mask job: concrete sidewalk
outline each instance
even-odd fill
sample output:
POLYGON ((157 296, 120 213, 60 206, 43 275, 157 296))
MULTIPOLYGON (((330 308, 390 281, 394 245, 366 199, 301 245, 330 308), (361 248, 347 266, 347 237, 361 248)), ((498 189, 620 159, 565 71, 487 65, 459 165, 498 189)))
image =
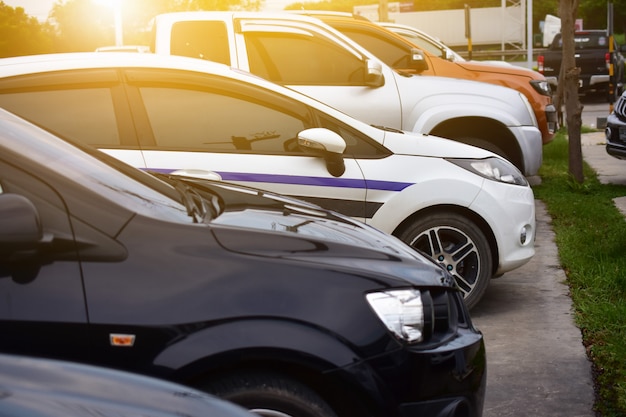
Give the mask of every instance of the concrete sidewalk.
MULTIPOLYGON (((475 325, 484 333, 487 352, 488 369, 487 388, 483 417, 536 417, 540 416, 563 417, 597 417, 593 407, 595 397, 591 364, 587 357, 580 330, 575 325, 572 305, 565 274, 560 265, 550 218, 543 203, 537 199, 536 206, 537 233, 536 242, 536 254, 529 263, 520 268, 492 281, 483 299, 471 312, 475 325)), ((626 162, 614 158, 606 153, 603 131, 582 135, 581 140, 584 160, 596 171, 602 183, 626 184, 626 162)), ((626 197, 616 198, 616 205, 626 214, 626 197)))
MULTIPOLYGON (((626 185, 626 160, 620 160, 613 157, 608 154, 605 149, 606 141, 603 131, 590 133, 581 135, 581 142, 583 154, 583 158, 596 172, 600 182, 606 184, 610 183, 615 184, 626 185)), ((614 199, 616 207, 626 216, 626 196, 614 199)))

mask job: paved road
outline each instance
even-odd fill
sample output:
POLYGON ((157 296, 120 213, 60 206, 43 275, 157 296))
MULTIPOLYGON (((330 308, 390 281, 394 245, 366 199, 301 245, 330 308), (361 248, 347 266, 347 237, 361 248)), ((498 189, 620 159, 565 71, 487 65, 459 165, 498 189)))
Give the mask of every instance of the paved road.
POLYGON ((487 388, 483 417, 593 417, 594 393, 590 363, 587 359, 579 328, 574 325, 571 300, 568 295, 568 288, 564 283, 566 277, 559 265, 554 235, 543 203, 537 201, 537 227, 536 254, 528 264, 491 282, 484 297, 472 312, 474 323, 484 334, 487 352, 488 367, 487 388))
MULTIPOLYGON (((492 281, 481 303, 471 312, 476 326, 484 333, 488 358, 487 390, 483 417, 596 417, 593 409, 594 393, 591 365, 587 358, 579 329, 575 326, 565 273, 559 266, 557 249, 549 217, 542 201, 536 201, 537 225, 536 254, 529 263, 518 269, 492 281)), ((603 131, 582 135, 583 158, 597 171, 600 182, 626 184, 626 161, 617 160, 606 154, 603 131)), ((616 199, 616 205, 626 214, 626 197, 616 199)))

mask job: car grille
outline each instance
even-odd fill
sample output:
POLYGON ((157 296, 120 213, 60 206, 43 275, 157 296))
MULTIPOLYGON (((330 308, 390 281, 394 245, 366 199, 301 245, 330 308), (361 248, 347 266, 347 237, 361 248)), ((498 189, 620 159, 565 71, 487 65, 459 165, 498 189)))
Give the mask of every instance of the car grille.
POLYGON ((626 97, 625 95, 621 95, 616 104, 614 107, 614 113, 621 119, 626 119, 626 97))
POLYGON ((422 296, 425 303, 425 314, 428 318, 424 331, 424 340, 420 347, 426 348, 444 343, 455 337, 459 326, 466 327, 470 325, 469 318, 466 307, 463 303, 462 296, 457 292, 448 290, 444 291, 430 290, 432 291, 422 291, 422 296))

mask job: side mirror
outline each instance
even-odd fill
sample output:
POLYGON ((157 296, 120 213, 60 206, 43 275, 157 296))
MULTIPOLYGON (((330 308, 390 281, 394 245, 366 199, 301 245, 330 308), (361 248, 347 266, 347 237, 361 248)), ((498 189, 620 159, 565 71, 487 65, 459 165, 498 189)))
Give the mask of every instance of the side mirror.
POLYGON ((8 194, 0 194, 0 276, 11 276, 16 283, 26 284, 34 280, 38 275, 42 262, 40 255, 42 244, 51 239, 46 239, 42 229, 37 210, 30 200, 20 195, 7 193, 8 194))
POLYGON ((382 65, 380 62, 369 59, 366 59, 366 70, 365 83, 367 86, 377 88, 382 86, 386 83, 382 72, 382 65))
POLYGON ((346 147, 344 139, 338 134, 326 128, 313 128, 302 131, 298 134, 298 145, 304 152, 322 156, 325 160, 329 173, 335 177, 341 176, 345 171, 345 164, 343 158, 343 153, 346 147))
POLYGON ((422 72, 428 69, 428 64, 423 53, 424 52, 417 48, 411 48, 410 54, 409 61, 410 68, 418 72, 422 72))
POLYGON ((0 194, 0 261, 5 262, 18 262, 26 259, 36 251, 43 237, 43 233, 37 210, 30 200, 20 195, 7 193, 8 194, 0 194))

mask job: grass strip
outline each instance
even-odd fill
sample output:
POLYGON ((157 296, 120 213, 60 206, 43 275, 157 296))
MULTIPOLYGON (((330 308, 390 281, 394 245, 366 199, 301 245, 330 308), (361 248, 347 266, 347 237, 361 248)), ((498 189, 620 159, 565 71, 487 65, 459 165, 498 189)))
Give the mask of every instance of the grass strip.
POLYGON ((626 186, 605 184, 600 183, 594 170, 584 163, 585 182, 580 184, 573 180, 568 173, 568 144, 566 132, 562 129, 552 142, 544 146, 543 166, 540 170, 541 184, 533 187, 536 197, 544 202, 551 217, 561 265, 565 271, 575 311, 576 324, 581 329, 583 342, 593 366, 596 397, 595 408, 603 417, 626 416, 626 221, 613 202, 613 198, 626 196, 626 186))

